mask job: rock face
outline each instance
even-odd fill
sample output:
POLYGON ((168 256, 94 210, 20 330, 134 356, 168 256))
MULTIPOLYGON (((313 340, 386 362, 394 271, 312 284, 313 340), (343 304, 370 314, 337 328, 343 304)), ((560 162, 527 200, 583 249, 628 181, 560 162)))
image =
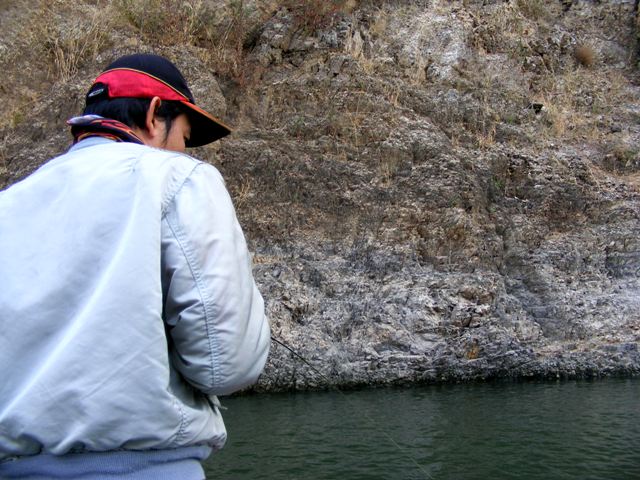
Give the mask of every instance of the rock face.
MULTIPOLYGON (((116 23, 93 57, 83 55, 72 78, 53 72, 21 87, 28 106, 5 103, 5 117, 33 111, 28 120, 4 122, 0 174, 5 186, 23 177, 65 145, 62 120, 78 111, 84 89, 103 65, 124 52, 154 49, 174 59, 194 85, 196 98, 239 127, 234 137, 194 153, 217 166, 226 178, 253 251, 256 277, 265 298, 275 337, 298 351, 322 376, 275 342, 267 368, 256 388, 266 390, 446 381, 510 377, 631 374, 640 372, 640 121, 636 7, 633 1, 588 2, 490 1, 415 1, 409 2, 239 2, 230 2, 217 17, 203 3, 200 20, 178 43, 162 42, 132 14, 116 23)), ((6 89, 20 85, 10 52, 29 41, 19 36, 1 41, 0 63, 8 72, 6 89)), ((1 26, 33 14, 13 3, 1 26)), ((60 24, 70 11, 54 11, 60 24)), ((29 66, 42 60, 31 54, 29 66)))

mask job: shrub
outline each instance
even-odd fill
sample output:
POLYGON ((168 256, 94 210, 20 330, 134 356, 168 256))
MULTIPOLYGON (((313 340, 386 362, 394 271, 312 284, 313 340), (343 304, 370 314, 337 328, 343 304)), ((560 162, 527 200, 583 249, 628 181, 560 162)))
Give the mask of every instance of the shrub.
POLYGON ((579 64, 585 67, 591 67, 595 64, 596 56, 594 49, 590 46, 585 44, 581 44, 576 47, 574 53, 574 57, 579 64))

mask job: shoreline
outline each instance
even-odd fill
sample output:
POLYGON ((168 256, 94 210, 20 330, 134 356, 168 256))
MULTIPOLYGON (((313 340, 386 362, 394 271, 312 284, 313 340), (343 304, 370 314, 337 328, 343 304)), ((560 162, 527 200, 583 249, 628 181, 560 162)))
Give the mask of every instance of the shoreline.
POLYGON ((306 366, 297 370, 295 376, 286 381, 272 370, 266 371, 255 385, 241 394, 343 390, 347 391, 374 388, 408 388, 425 385, 441 385, 506 382, 593 380, 611 378, 635 378, 640 375, 640 354, 637 343, 625 343, 620 345, 623 356, 612 356, 598 355, 596 351, 590 355, 570 356, 563 352, 565 358, 559 357, 533 358, 514 366, 504 364, 481 364, 483 359, 470 363, 459 362, 455 364, 439 366, 435 369, 403 369, 400 376, 396 365, 395 375, 388 370, 380 369, 374 372, 354 371, 347 375, 326 376, 324 380, 306 366), (387 377, 380 375, 383 371, 387 373, 387 377))

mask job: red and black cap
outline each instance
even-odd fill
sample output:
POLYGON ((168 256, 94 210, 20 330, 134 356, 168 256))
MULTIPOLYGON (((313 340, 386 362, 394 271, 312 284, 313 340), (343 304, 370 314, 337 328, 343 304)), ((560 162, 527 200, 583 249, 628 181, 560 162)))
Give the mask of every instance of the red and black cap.
POLYGON ((110 64, 95 80, 87 95, 87 103, 100 98, 151 98, 156 96, 163 100, 179 101, 184 105, 191 124, 191 133, 190 138, 186 143, 186 147, 197 147, 213 142, 231 133, 231 129, 222 122, 196 105, 192 94, 182 74, 175 65, 163 57, 151 54, 134 54, 122 57, 110 64))

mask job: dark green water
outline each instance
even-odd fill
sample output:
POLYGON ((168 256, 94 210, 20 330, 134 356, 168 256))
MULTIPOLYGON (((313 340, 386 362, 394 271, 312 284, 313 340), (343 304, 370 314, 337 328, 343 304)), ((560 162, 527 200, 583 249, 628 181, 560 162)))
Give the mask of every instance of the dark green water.
POLYGON ((608 379, 604 380, 548 383, 504 383, 422 387, 410 389, 384 389, 350 392, 257 395, 223 400, 229 439, 224 450, 210 457, 205 467, 208 479, 461 479, 640 479, 640 379, 608 379))

